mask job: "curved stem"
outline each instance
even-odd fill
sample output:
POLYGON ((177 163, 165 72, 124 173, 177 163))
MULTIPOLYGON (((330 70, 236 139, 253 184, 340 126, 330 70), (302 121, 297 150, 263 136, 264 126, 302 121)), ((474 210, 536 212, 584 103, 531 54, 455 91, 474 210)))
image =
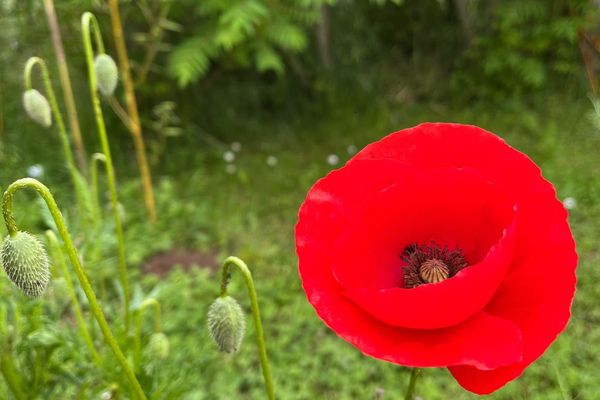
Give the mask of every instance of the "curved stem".
POLYGON ((58 107, 54 91, 51 82, 47 66, 43 59, 36 57, 30 57, 25 65, 24 74, 25 89, 28 90, 32 88, 31 77, 33 69, 36 65, 39 66, 44 84, 45 91, 49 101, 58 129, 68 166, 71 172, 76 169, 74 159, 62 116, 58 107))
POLYGON ((30 57, 27 62, 24 69, 24 79, 26 91, 32 88, 32 75, 34 67, 39 65, 45 89, 58 130, 61 141, 66 162, 74 188, 79 210, 87 217, 86 222, 97 222, 96 217, 89 206, 88 200, 89 194, 87 191, 87 183, 77 168, 74 159, 73 153, 60 110, 58 106, 56 98, 49 75, 47 66, 43 59, 36 57, 30 57))
POLYGON ((96 121, 102 147, 102 151, 106 159, 105 164, 108 183, 109 188, 118 244, 118 254, 120 279, 123 290, 125 314, 125 330, 129 332, 130 320, 129 300, 130 295, 127 274, 123 230, 119 213, 115 177, 109 144, 101 106, 97 91, 97 86, 93 55, 92 36, 93 32, 96 48, 99 53, 104 53, 104 47, 98 23, 96 19, 92 13, 87 12, 82 15, 82 31, 85 50, 85 54, 88 71, 88 79, 96 121))
POLYGON ((111 349, 130 383, 135 397, 140 400, 145 400, 146 397, 137 379, 111 331, 104 314, 99 305, 95 294, 84 270, 61 212, 56 203, 49 189, 37 180, 30 178, 24 178, 14 182, 5 190, 3 198, 3 214, 7 228, 10 234, 13 235, 18 231, 12 211, 12 206, 14 193, 21 189, 30 188, 36 190, 46 203, 55 223, 77 277, 88 300, 91 311, 97 321, 100 328, 107 343, 111 349))
POLYGON ((135 350, 134 352, 135 368, 138 369, 141 361, 141 342, 142 320, 144 310, 148 307, 152 307, 154 310, 154 333, 161 333, 161 311, 160 304, 157 300, 152 298, 148 298, 143 301, 140 305, 138 309, 135 314, 135 335, 134 342, 135 350))
POLYGON ((54 232, 47 229, 46 234, 54 260, 59 266, 66 283, 67 289, 79 327, 81 337, 83 338, 89 350, 93 360, 97 365, 101 365, 101 360, 90 335, 78 301, 77 297, 71 276, 67 268, 62 249, 54 232))
POLYGON ((413 400, 414 398, 414 393, 416 382, 418 377, 421 373, 421 369, 417 368, 412 368, 410 378, 407 390, 405 396, 405 400, 413 400))
POLYGON ((257 296, 250 270, 242 260, 236 257, 228 257, 223 264, 222 268, 221 289, 221 297, 227 296, 227 287, 231 279, 230 267, 234 266, 241 272, 244 277, 251 303, 251 307, 256 331, 256 337, 265 385, 268 399, 275 400, 274 389, 265 342, 257 296))

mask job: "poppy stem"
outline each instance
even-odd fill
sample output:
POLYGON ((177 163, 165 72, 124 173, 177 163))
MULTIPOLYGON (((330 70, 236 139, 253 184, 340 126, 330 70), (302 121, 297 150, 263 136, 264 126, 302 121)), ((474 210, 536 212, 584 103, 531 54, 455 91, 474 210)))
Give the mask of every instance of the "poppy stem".
POLYGON ((34 189, 44 200, 55 223, 59 234, 63 241, 65 249, 76 275, 87 298, 91 312, 98 324, 106 342, 111 349, 116 359, 129 381, 135 400, 147 400, 143 390, 126 357, 119 346, 110 328, 86 273, 84 269, 62 214, 50 190, 40 182, 31 178, 23 178, 12 183, 4 193, 2 201, 2 210, 7 230, 12 237, 19 231, 13 213, 13 198, 15 193, 22 189, 34 189))
POLYGON ((83 338, 90 352, 90 354, 94 362, 101 367, 102 361, 95 347, 92 339, 86 325, 85 319, 82 312, 71 276, 67 268, 66 261, 64 257, 63 250, 55 234, 52 230, 46 230, 46 236, 48 240, 51 253, 53 253, 53 257, 56 264, 61 268, 61 272, 65 281, 68 292, 79 328, 81 337, 83 338))
POLYGON ((227 287, 231 279, 230 267, 235 266, 241 272, 244 277, 251 303, 251 307, 256 331, 256 338, 262 369, 268 400, 275 400, 274 389, 265 342, 259 307, 256 293, 251 272, 243 260, 232 256, 226 259, 222 267, 221 294, 223 297, 227 295, 227 287))
POLYGON ((123 290, 125 322, 125 331, 129 333, 130 321, 130 294, 127 271, 123 230, 119 209, 119 203, 117 194, 115 174, 101 105, 98 93, 96 73, 94 65, 94 51, 93 44, 95 44, 95 49, 97 54, 105 54, 105 49, 99 25, 95 16, 89 12, 85 12, 82 16, 81 21, 82 33, 85 52, 85 56, 88 72, 88 79, 97 128, 100 139, 105 166, 108 186, 109 187, 111 203, 117 237, 117 250, 118 254, 120 282, 123 290))
POLYGON ((405 397, 405 400, 413 400, 414 398, 414 392, 417 379, 417 378, 421 373, 421 369, 417 368, 412 368, 409 382, 405 397))

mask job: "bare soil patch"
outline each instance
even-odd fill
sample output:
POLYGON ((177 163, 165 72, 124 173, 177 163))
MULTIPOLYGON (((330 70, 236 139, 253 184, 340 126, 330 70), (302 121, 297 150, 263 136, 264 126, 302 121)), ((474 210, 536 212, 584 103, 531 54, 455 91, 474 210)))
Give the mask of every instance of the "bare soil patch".
POLYGON ((172 250, 161 252, 152 256, 145 261, 142 266, 142 272, 146 274, 155 274, 162 278, 166 277, 171 270, 176 267, 180 267, 186 272, 193 266, 204 268, 214 271, 218 270, 219 265, 216 251, 203 251, 187 249, 172 249, 172 250))

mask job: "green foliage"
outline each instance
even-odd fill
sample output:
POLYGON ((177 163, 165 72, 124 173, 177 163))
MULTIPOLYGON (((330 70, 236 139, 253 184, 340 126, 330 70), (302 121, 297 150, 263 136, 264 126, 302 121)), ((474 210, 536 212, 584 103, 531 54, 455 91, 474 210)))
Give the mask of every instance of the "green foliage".
POLYGON ((455 75, 454 83, 461 91, 491 97, 502 97, 508 94, 522 95, 534 90, 543 89, 556 75, 569 76, 581 72, 581 64, 578 52, 578 31, 585 28, 596 11, 595 6, 587 0, 510 0, 499 3, 496 7, 487 9, 482 3, 476 13, 481 16, 480 31, 465 54, 455 75))
POLYGON ((193 18, 197 27, 194 32, 187 32, 187 36, 177 44, 168 59, 168 70, 171 76, 177 79, 181 87, 196 81, 208 72, 212 64, 219 62, 226 66, 253 68, 260 72, 272 71, 281 75, 285 70, 285 55, 299 53, 307 48, 308 40, 307 28, 317 21, 317 7, 322 0, 267 1, 263 0, 210 0, 199 4, 182 1, 180 5, 185 11, 185 18, 193 18))

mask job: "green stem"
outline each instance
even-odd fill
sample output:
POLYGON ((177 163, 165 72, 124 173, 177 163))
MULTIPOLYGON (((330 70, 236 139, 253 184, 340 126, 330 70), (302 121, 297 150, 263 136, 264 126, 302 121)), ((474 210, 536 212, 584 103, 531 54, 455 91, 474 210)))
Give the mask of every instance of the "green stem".
POLYGON ((56 98, 50 78, 47 66, 44 60, 38 57, 30 57, 27 62, 24 69, 24 79, 26 91, 32 88, 32 75, 34 67, 39 65, 45 89, 58 130, 61 141, 66 162, 75 191, 75 193, 80 211, 85 213, 86 217, 93 222, 97 222, 96 217, 89 208, 85 197, 90 195, 87 192, 87 183, 77 168, 74 159, 73 153, 62 116, 56 98))
POLYGON ((134 353, 135 367, 137 371, 141 362, 141 342, 142 320, 144 310, 148 307, 152 307, 154 310, 154 333, 161 333, 161 310, 160 305, 157 300, 152 298, 148 298, 143 301, 140 305, 138 309, 135 314, 135 331, 134 346, 135 350, 134 353))
POLYGON ((127 269, 125 257, 125 250, 123 232, 119 211, 114 169, 101 105, 98 95, 96 77, 94 65, 94 53, 92 45, 92 34, 93 32, 96 49, 101 55, 105 52, 101 34, 98 23, 94 15, 89 12, 87 12, 82 15, 81 21, 86 60, 88 71, 88 79, 97 126, 103 152, 106 159, 105 161, 106 173, 110 192, 111 202, 117 236, 120 279, 124 295, 125 321, 125 331, 129 332, 130 320, 129 300, 130 295, 127 277, 127 269))
POLYGON ((8 231, 13 237, 18 231, 12 210, 14 193, 21 189, 30 188, 36 190, 46 203, 55 223, 77 277, 88 300, 91 311, 97 321, 100 328, 107 343, 111 349, 130 383, 135 397, 139 400, 146 400, 146 397, 137 379, 111 331, 103 312, 99 305, 95 294, 84 270, 61 212, 57 205, 55 200, 48 188, 37 180, 30 178, 24 178, 14 182, 5 190, 3 198, 3 214, 8 231))
POLYGON ((412 368, 409 382, 405 397, 405 400, 413 400, 414 398, 414 393, 416 382, 418 377, 421 373, 421 369, 417 368, 412 368))
POLYGON ((93 360, 99 367, 101 364, 101 360, 90 335, 77 297, 72 279, 67 267, 63 252, 56 236, 52 230, 47 230, 46 234, 54 260, 59 265, 66 284, 68 293, 71 300, 74 311, 78 324, 81 336, 84 340, 89 350, 93 360))
POLYGON ((98 221, 100 221, 102 213, 99 200, 98 177, 98 162, 106 163, 106 157, 101 153, 93 153, 91 161, 90 175, 91 183, 91 188, 94 206, 98 215, 98 221))
POLYGON ((76 169, 73 155, 71 149, 68 136, 65 127, 63 119, 59 109, 49 75, 48 69, 44 60, 38 57, 30 57, 25 65, 24 74, 25 89, 28 90, 32 88, 31 77, 33 68, 38 65, 40 69, 45 89, 58 129, 67 163, 70 170, 76 169))
POLYGON ((227 296, 227 287, 231 279, 231 274, 229 270, 231 266, 235 267, 241 272, 244 277, 251 303, 251 308, 256 329, 256 338, 262 369, 268 400, 275 400, 273 383, 266 348, 263 330, 257 296, 252 277, 251 272, 245 263, 240 259, 236 257, 228 257, 223 264, 222 268, 221 289, 221 297, 227 296))
POLYGON ((11 355, 4 350, 3 354, 0 357, 0 370, 3 376, 15 399, 20 400, 26 400, 27 398, 23 392, 22 385, 19 374, 14 365, 11 355))

